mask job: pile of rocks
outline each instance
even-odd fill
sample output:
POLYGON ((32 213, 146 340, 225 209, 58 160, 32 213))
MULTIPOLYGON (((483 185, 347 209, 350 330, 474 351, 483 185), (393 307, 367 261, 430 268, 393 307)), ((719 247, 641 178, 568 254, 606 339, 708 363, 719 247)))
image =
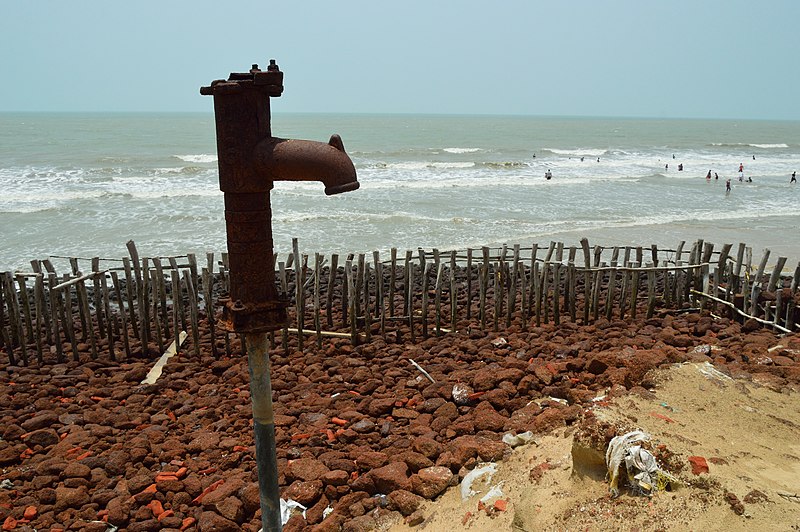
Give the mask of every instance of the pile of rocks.
MULTIPOLYGON (((481 461, 500 461, 511 449, 500 440, 506 432, 545 432, 577 422, 590 400, 602 394, 621 394, 640 386, 649 387, 648 371, 661 365, 688 360, 709 361, 732 376, 758 372, 760 382, 778 388, 800 384, 800 341, 794 337, 783 338, 779 349, 768 350, 777 343, 774 333, 753 325, 692 313, 635 321, 601 321, 584 326, 568 322, 521 331, 513 327, 501 334, 468 329, 413 345, 379 339, 354 348, 346 340, 333 340, 323 348, 275 350, 271 355, 281 495, 308 507, 305 517, 295 514, 284 529, 365 530, 393 511, 413 522, 421 520, 417 507, 423 499, 434 499, 481 461), (427 370, 432 383, 409 359, 427 370)), ((127 530, 258 530, 260 524, 259 493, 256 478, 246 357, 216 359, 206 354, 198 360, 188 354, 173 358, 155 385, 139 385, 152 364, 150 360, 73 362, 39 368, 9 367, 0 372, 0 519, 7 530, 106 530, 108 523, 127 530)))

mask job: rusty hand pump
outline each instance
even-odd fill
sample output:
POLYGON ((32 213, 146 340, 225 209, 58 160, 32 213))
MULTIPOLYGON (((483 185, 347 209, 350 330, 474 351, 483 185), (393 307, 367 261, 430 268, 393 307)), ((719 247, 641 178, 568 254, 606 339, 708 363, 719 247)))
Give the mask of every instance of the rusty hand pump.
POLYGON ((269 365, 267 332, 279 329, 287 323, 286 302, 279 297, 275 284, 273 244, 271 222, 270 191, 277 180, 302 181, 318 180, 324 182, 326 194, 335 194, 359 188, 354 165, 345 152, 341 138, 334 134, 328 143, 276 138, 271 135, 270 97, 279 97, 283 91, 283 74, 272 59, 266 72, 254 65, 247 73, 232 73, 227 80, 218 80, 200 89, 201 94, 214 96, 220 188, 224 194, 230 285, 230 296, 219 301, 223 304, 223 326, 229 331, 243 334, 248 360, 263 531, 281 531, 281 522, 274 421, 269 365))
POLYGON ((272 59, 267 70, 262 72, 255 64, 248 73, 232 73, 228 80, 216 80, 208 87, 201 88, 201 94, 214 96, 220 188, 224 194, 230 281, 230 299, 223 301, 223 323, 227 330, 239 333, 266 332, 280 329, 286 322, 286 302, 279 298, 275 285, 273 246, 269 194, 275 181, 323 181, 327 195, 355 190, 359 187, 354 166, 345 152, 341 138, 334 134, 328 143, 276 138, 271 135, 269 97, 279 97, 283 90, 283 74, 272 59))

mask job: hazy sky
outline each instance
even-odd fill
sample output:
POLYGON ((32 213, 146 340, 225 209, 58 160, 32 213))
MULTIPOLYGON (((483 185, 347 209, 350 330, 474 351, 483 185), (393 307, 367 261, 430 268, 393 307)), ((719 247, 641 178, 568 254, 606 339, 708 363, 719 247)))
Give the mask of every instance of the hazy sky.
POLYGON ((199 96, 199 87, 274 57, 285 74, 285 94, 272 105, 279 112, 434 113, 800 119, 800 0, 521 0, 488 2, 428 0, 383 1, 272 1, 140 0, 136 2, 40 0, 0 0, 0 111, 212 111, 212 98, 199 96))

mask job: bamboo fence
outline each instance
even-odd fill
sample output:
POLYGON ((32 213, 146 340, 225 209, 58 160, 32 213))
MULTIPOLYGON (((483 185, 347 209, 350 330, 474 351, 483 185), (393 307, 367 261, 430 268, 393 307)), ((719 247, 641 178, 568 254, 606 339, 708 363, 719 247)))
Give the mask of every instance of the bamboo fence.
MULTIPOLYGON (((292 254, 275 256, 276 280, 281 294, 289 303, 289 324, 271 335, 273 347, 289 348, 289 337, 293 335, 301 348, 321 348, 325 338, 348 338, 354 344, 370 342, 375 336, 413 342, 472 328, 499 331, 515 326, 524 329, 568 321, 586 324, 601 320, 650 318, 656 313, 698 310, 720 311, 739 321, 752 318, 781 334, 797 331, 799 262, 792 275, 783 275, 787 257, 778 257, 769 269, 770 250, 765 249, 757 266, 752 261, 752 249, 744 244, 726 244, 716 251, 714 244, 698 240, 687 250, 683 241, 674 249, 590 246, 585 238, 575 247, 558 242, 448 251, 391 249, 388 257, 376 251, 371 254, 302 254, 294 238, 292 254)), ((227 254, 208 253, 202 265, 193 254, 169 257, 140 257, 133 241, 127 243, 129 256, 119 259, 60 257, 31 261, 31 271, 0 272, 0 348, 9 367, 106 358, 157 357, 173 340, 179 350, 182 330, 189 339, 185 352, 201 357, 201 336, 207 339, 211 357, 231 356, 233 335, 218 327, 216 301, 227 292, 228 273, 227 254), (56 259, 69 263, 70 272, 58 274, 52 263, 56 259)))

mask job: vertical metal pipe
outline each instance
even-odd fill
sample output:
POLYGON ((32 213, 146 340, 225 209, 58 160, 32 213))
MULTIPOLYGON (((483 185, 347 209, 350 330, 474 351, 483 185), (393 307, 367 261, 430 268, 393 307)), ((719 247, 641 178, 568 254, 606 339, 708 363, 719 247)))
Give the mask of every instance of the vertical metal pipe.
POLYGON ((279 495, 275 432, 268 351, 269 345, 267 333, 246 333, 245 338, 249 369, 251 399, 253 414, 256 456, 263 532, 280 532, 282 528, 279 495))

